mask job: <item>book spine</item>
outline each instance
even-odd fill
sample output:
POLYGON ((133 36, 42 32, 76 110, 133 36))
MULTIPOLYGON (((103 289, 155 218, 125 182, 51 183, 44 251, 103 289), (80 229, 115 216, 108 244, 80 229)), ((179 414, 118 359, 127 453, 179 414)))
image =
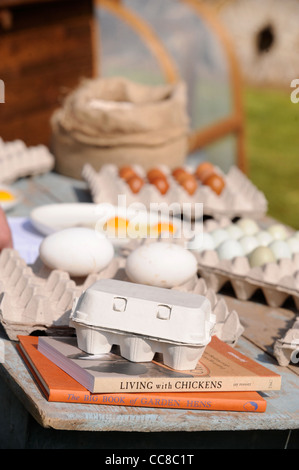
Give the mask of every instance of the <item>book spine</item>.
POLYGON ((193 397, 188 397, 156 396, 152 394, 145 396, 141 394, 91 394, 87 392, 75 392, 52 390, 47 401, 55 402, 89 404, 117 406, 158 408, 200 410, 255 412, 262 413, 266 411, 267 402, 264 400, 233 399, 218 399, 215 393, 215 399, 210 396, 207 399, 203 398, 197 399, 193 397))
POLYGON ((281 377, 264 377, 248 376, 243 378, 235 377, 219 377, 214 379, 209 377, 176 378, 162 379, 163 378, 125 380, 111 379, 113 380, 96 379, 90 389, 87 383, 82 384, 92 393, 146 393, 199 392, 258 391, 280 390, 281 386, 281 377))

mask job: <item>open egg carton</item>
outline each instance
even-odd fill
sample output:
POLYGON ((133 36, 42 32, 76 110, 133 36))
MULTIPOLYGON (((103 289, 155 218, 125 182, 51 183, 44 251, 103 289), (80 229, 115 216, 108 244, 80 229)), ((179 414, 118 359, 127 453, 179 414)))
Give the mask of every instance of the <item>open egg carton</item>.
POLYGON ((17 140, 10 142, 4 142, 0 137, 0 183, 11 183, 21 177, 32 176, 48 172, 54 168, 54 156, 49 151, 47 147, 43 145, 27 147, 23 141, 17 140))
POLYGON ((291 363, 292 364, 298 364, 299 356, 299 320, 297 318, 292 327, 287 332, 284 337, 277 340, 274 345, 274 354, 280 366, 287 366, 291 363))
MULTIPOLYGON (((197 188, 192 195, 173 177, 170 169, 165 166, 158 167, 167 179, 169 188, 164 194, 153 184, 145 182, 139 192, 133 192, 129 184, 119 176, 119 168, 114 165, 104 165, 100 171, 95 171, 91 165, 87 164, 82 169, 82 177, 87 183, 91 192, 92 199, 96 203, 108 202, 114 205, 118 205, 118 195, 125 195, 127 205, 134 203, 142 203, 148 210, 153 203, 160 204, 159 210, 163 210, 163 203, 170 207, 173 213, 181 214, 192 219, 200 218, 203 213, 217 218, 225 216, 232 218, 245 215, 257 218, 266 214, 268 206, 266 198, 238 168, 233 165, 225 176, 216 166, 215 171, 224 179, 224 188, 219 195, 207 185, 198 182, 197 188), (203 208, 199 210, 197 203, 203 203, 203 208)), ((133 166, 135 173, 146 181, 146 175, 144 169, 139 166, 133 166)), ((185 167, 187 172, 194 173, 193 169, 185 167)))
MULTIPOLYGON (((75 300, 89 287, 100 279, 116 279, 128 281, 124 269, 125 257, 115 257, 109 265, 99 273, 88 276, 82 279, 72 279, 67 272, 56 270, 48 270, 38 258, 34 265, 27 265, 17 252, 12 249, 4 249, 0 255, 0 320, 10 340, 17 340, 18 335, 26 335, 38 331, 43 331, 50 335, 69 335, 74 331, 69 326, 69 319, 75 300)), ((212 312, 215 316, 216 320, 213 334, 234 347, 244 329, 240 322, 236 311, 229 311, 224 299, 219 299, 213 291, 207 287, 203 279, 199 279, 195 276, 183 285, 173 288, 182 291, 202 295, 210 301, 212 312)))
MULTIPOLYGON (((299 309, 299 252, 293 252, 291 255, 267 262, 259 266, 252 267, 250 263, 250 253, 246 254, 233 256, 229 259, 221 259, 218 250, 214 248, 201 251, 192 250, 198 262, 198 273, 205 281, 208 287, 218 293, 226 283, 230 283, 237 298, 241 300, 248 300, 254 295, 257 290, 261 290, 268 305, 274 307, 281 307, 288 298, 292 298, 297 309, 299 309)), ((215 222, 211 222, 210 227, 217 231, 215 222)), ((258 248, 266 245, 259 244, 254 248, 258 248)), ((290 238, 292 238, 293 232, 289 231, 290 238)), ((224 226, 220 229, 227 229, 224 221, 224 226)), ((264 233, 263 226, 260 231, 264 233)))
POLYGON ((69 315, 75 298, 96 281, 102 278, 113 277, 118 270, 120 260, 116 259, 105 269, 99 273, 90 275, 85 278, 71 279, 68 273, 60 270, 49 270, 38 258, 34 265, 27 265, 23 258, 21 258, 18 252, 12 249, 4 249, 0 255, 0 320, 9 338, 16 341, 18 334, 30 334, 36 331, 46 331, 52 335, 69 334, 69 315))

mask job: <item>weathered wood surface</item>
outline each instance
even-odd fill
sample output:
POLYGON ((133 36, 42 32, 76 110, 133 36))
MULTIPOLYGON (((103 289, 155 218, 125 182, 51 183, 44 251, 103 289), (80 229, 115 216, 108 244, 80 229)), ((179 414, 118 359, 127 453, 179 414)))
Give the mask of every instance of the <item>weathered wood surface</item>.
MULTIPOLYGON (((171 410, 75 404, 48 403, 32 379, 26 367, 15 349, 14 343, 5 340, 6 361, 0 368, 0 378, 6 382, 31 415, 45 428, 53 428, 58 430, 156 432, 172 432, 270 430, 299 430, 299 385, 298 366, 279 367, 272 354, 274 341, 290 326, 296 314, 290 308, 274 309, 265 305, 262 300, 251 302, 240 302, 225 292, 225 298, 231 307, 236 308, 245 327, 245 333, 239 341, 237 348, 257 361, 282 375, 282 389, 278 392, 270 392, 265 394, 268 404, 266 414, 230 412, 219 412, 198 410, 171 410)), ((14 185, 24 193, 24 202, 10 212, 9 216, 29 215, 31 209, 37 205, 59 202, 90 201, 90 195, 83 181, 72 180, 52 173, 36 177, 20 180, 14 185)))
POLYGON ((270 430, 297 429, 299 425, 299 402, 298 398, 299 378, 286 368, 277 367, 274 360, 243 338, 239 342, 238 348, 272 370, 278 371, 282 376, 282 390, 278 392, 268 392, 264 394, 268 403, 266 413, 219 412, 198 410, 172 410, 94 405, 54 403, 47 402, 41 393, 15 349, 14 344, 9 341, 5 341, 5 347, 6 357, 1 369, 1 376, 6 380, 13 391, 26 408, 43 427, 68 430, 146 432, 177 431, 192 432, 196 431, 251 430, 270 430))

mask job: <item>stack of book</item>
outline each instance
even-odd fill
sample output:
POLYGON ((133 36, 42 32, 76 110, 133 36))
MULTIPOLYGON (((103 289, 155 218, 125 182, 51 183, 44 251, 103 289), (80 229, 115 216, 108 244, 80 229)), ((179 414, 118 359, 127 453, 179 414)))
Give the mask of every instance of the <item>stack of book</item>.
POLYGON ((259 392, 273 390, 280 390, 282 377, 247 357, 214 336, 206 349, 195 370, 189 371, 176 371, 164 365, 161 357, 157 354, 153 361, 148 363, 133 363, 121 357, 116 347, 110 353, 97 356, 89 356, 77 347, 77 337, 45 337, 19 336, 18 349, 29 369, 48 401, 105 405, 211 410, 257 412, 265 412, 267 403, 259 392))

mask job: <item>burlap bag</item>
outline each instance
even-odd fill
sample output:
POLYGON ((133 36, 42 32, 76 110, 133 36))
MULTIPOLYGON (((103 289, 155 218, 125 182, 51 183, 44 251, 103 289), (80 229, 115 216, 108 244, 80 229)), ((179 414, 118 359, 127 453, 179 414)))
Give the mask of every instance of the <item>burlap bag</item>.
POLYGON ((119 166, 134 164, 142 165, 146 169, 157 164, 165 164, 172 168, 183 164, 186 155, 189 131, 189 121, 186 109, 186 91, 184 83, 172 85, 148 86, 135 83, 123 78, 105 78, 107 79, 85 80, 78 88, 68 95, 62 107, 54 113, 51 120, 52 130, 52 150, 56 158, 56 170, 64 175, 80 179, 84 164, 88 163, 98 171, 103 164, 115 164, 119 166))

